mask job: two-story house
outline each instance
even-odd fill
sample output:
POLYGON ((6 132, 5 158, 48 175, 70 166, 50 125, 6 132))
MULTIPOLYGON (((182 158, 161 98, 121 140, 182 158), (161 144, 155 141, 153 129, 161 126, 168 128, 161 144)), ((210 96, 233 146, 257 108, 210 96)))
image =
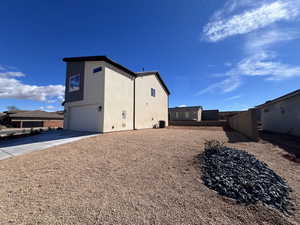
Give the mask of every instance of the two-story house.
POLYGON ((159 121, 164 121, 166 126, 168 125, 168 97, 170 93, 158 72, 144 72, 136 73, 117 63, 105 56, 90 56, 86 57, 80 57, 64 58, 63 61, 67 63, 65 98, 64 109, 65 107, 64 128, 66 129, 83 131, 106 132, 148 128, 152 128, 159 125, 159 121))

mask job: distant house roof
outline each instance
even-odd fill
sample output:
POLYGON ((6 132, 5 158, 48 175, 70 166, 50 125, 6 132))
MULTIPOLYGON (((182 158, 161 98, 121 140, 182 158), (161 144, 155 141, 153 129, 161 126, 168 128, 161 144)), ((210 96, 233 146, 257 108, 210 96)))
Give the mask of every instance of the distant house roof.
POLYGON ((32 111, 10 111, 6 112, 9 118, 10 117, 12 119, 38 119, 59 120, 63 120, 64 117, 63 114, 62 114, 55 112, 49 112, 38 110, 34 110, 32 111))
POLYGON ((0 112, 0 118, 6 115, 5 113, 0 112))
POLYGON ((225 114, 237 113, 244 112, 242 111, 221 111, 218 113, 225 114))
POLYGON ((169 90, 162 79, 158 71, 146 71, 144 72, 137 72, 136 75, 139 76, 154 75, 152 74, 156 75, 156 76, 167 93, 169 95, 170 95, 170 91, 169 90))
POLYGON ((213 109, 215 110, 203 110, 206 112, 219 112, 219 110, 217 109, 213 109))
POLYGON ((267 101, 263 104, 257 106, 254 108, 261 108, 266 106, 272 104, 282 101, 283 101, 296 96, 300 96, 300 89, 299 89, 295 91, 294 91, 280 97, 276 98, 272 100, 267 101))
POLYGON ((63 61, 66 62, 73 62, 90 61, 103 61, 108 63, 123 71, 128 73, 136 77, 136 73, 135 73, 127 68, 116 62, 105 56, 83 56, 81 57, 71 57, 63 58, 63 61))
POLYGON ((168 108, 171 110, 180 109, 184 109, 182 110, 187 109, 191 109, 195 108, 196 109, 203 109, 203 107, 201 106, 187 106, 183 107, 178 107, 168 108))

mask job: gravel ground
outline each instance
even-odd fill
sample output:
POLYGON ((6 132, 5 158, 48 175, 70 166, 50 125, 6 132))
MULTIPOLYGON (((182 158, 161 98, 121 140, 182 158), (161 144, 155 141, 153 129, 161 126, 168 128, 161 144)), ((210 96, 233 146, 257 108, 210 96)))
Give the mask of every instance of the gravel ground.
POLYGON ((0 224, 16 224, 20 225, 47 224, 51 225, 90 224, 187 224, 300 224, 299 205, 300 197, 300 173, 299 164, 282 157, 283 152, 280 148, 268 143, 258 143, 250 142, 235 132, 225 132, 220 129, 196 129, 178 128, 176 129, 153 129, 105 134, 94 137, 5 160, 0 162, 0 224), (246 150, 265 162, 277 173, 286 179, 289 184, 294 190, 291 197, 297 202, 295 216, 287 217, 280 212, 262 205, 248 206, 238 205, 228 198, 222 197, 202 184, 200 171, 195 158, 203 149, 204 141, 212 138, 227 142, 228 146, 246 150))

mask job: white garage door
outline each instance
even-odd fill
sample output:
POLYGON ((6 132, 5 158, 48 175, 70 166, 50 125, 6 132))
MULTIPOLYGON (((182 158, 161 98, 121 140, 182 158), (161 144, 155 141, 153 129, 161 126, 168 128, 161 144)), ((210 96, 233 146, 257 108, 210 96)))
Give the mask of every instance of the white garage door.
POLYGON ((101 112, 98 111, 98 106, 75 106, 77 107, 72 107, 70 108, 69 121, 69 130, 86 131, 101 132, 100 127, 102 127, 101 124, 100 115, 101 117, 101 112))

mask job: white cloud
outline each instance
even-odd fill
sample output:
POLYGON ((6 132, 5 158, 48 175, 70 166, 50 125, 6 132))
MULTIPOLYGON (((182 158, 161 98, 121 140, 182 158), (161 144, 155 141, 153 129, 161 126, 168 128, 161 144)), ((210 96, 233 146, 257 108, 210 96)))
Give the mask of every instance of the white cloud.
POLYGON ((2 78, 17 77, 24 77, 25 75, 24 73, 20 72, 8 71, 4 71, 6 72, 0 72, 0 79, 2 76, 2 78))
POLYGON ((247 54, 255 54, 258 52, 265 51, 276 45, 276 44, 298 39, 300 35, 300 32, 295 30, 289 29, 284 29, 274 28, 269 30, 260 32, 255 32, 252 34, 248 35, 247 41, 246 42, 245 49, 247 54))
POLYGON ((45 107, 47 108, 45 109, 53 110, 55 107, 51 105, 49 105, 45 107))
POLYGON ((52 105, 48 105, 46 106, 42 106, 41 105, 40 110, 51 112, 56 111, 58 111, 60 107, 58 108, 52 105))
POLYGON ((276 62, 272 60, 274 57, 273 55, 269 55, 265 52, 260 53, 262 54, 257 54, 244 59, 238 65, 238 72, 243 75, 252 76, 267 76, 268 81, 269 80, 280 80, 287 79, 293 77, 300 76, 300 66, 294 66, 286 64, 280 62, 276 62))
POLYGON ((243 47, 244 57, 239 63, 230 65, 225 62, 224 66, 231 66, 229 70, 221 75, 226 77, 223 81, 217 82, 198 92, 197 95, 207 93, 213 93, 217 92, 226 93, 236 90, 241 84, 244 76, 258 76, 263 77, 267 80, 274 80, 278 81, 295 77, 300 76, 300 66, 289 64, 279 61, 279 54, 273 50, 281 44, 294 40, 300 37, 300 31, 276 25, 267 28, 266 26, 278 21, 294 19, 300 14, 300 0, 271 0, 253 1, 243 0, 239 1, 235 0, 229 0, 223 9, 218 11, 213 17, 212 21, 204 28, 206 37, 210 41, 217 41, 236 34, 248 33, 243 47), (248 6, 248 11, 240 13, 242 7, 248 6), (238 14, 228 16, 232 12, 240 10, 238 14), (260 4, 253 10, 254 4, 260 4), (256 30, 263 27, 267 29, 256 30))
POLYGON ((227 67, 231 67, 232 65, 233 64, 229 62, 225 62, 224 65, 227 67))
POLYGON ((224 80, 213 84, 202 90, 196 93, 196 95, 201 95, 207 93, 213 93, 217 92, 228 93, 233 91, 237 89, 241 85, 241 81, 240 77, 236 75, 231 75, 233 76, 230 76, 224 80))
POLYGON ((282 43, 293 40, 299 38, 300 34, 299 31, 283 29, 275 28, 270 30, 249 35, 249 36, 245 45, 245 48, 247 56, 236 65, 235 71, 231 71, 237 74, 249 76, 266 76, 267 80, 282 80, 294 77, 300 76, 300 66, 296 66, 288 64, 283 63, 278 60, 278 54, 271 49, 282 43))
MULTIPOLYGON (((257 8, 251 9, 239 14, 232 16, 228 18, 223 18, 221 14, 213 17, 212 21, 207 24, 203 29, 204 37, 206 40, 214 42, 224 39, 230 36, 248 33, 255 30, 265 27, 275 22, 280 21, 286 21, 294 19, 299 15, 300 7, 300 3, 296 0, 278 0, 276 1, 261 1, 263 2, 267 2, 257 8)), ((235 9, 237 6, 232 7, 235 9)), ((233 11, 233 9, 230 10, 233 11)))
POLYGON ((54 99, 53 99, 49 100, 47 100, 47 103, 54 103, 58 101, 54 99))
POLYGON ((219 20, 226 17, 231 16, 232 13, 237 9, 238 9, 242 8, 246 6, 246 7, 261 6, 258 4, 262 3, 260 4, 265 3, 263 2, 267 0, 262 0, 259 2, 257 2, 253 0, 229 0, 225 2, 224 7, 214 13, 211 20, 219 20))
POLYGON ((61 100, 64 96, 64 85, 49 85, 45 86, 31 85, 26 84, 16 78, 25 77, 24 73, 17 71, 5 71, 0 73, 0 98, 6 98, 25 99, 41 101, 54 100, 61 100))
POLYGON ((253 35, 248 38, 246 44, 245 42, 245 47, 247 55, 238 63, 232 66, 230 70, 220 75, 219 76, 227 77, 223 81, 217 82, 198 92, 196 95, 199 95, 207 93, 228 93, 233 91, 240 87, 242 83, 242 76, 258 76, 265 77, 266 80, 270 80, 277 81, 291 78, 300 76, 300 66, 291 65, 278 61, 278 57, 276 53, 270 50, 270 48, 275 46, 273 45, 283 42, 293 40, 299 37, 298 33, 294 31, 282 31, 274 29, 266 32, 260 32, 259 35, 253 35))
POLYGON ((237 96, 232 96, 228 98, 225 99, 225 101, 230 101, 235 100, 241 98, 241 95, 235 95, 237 96))
POLYGON ((180 107, 187 107, 187 105, 183 104, 183 105, 178 106, 180 107))

